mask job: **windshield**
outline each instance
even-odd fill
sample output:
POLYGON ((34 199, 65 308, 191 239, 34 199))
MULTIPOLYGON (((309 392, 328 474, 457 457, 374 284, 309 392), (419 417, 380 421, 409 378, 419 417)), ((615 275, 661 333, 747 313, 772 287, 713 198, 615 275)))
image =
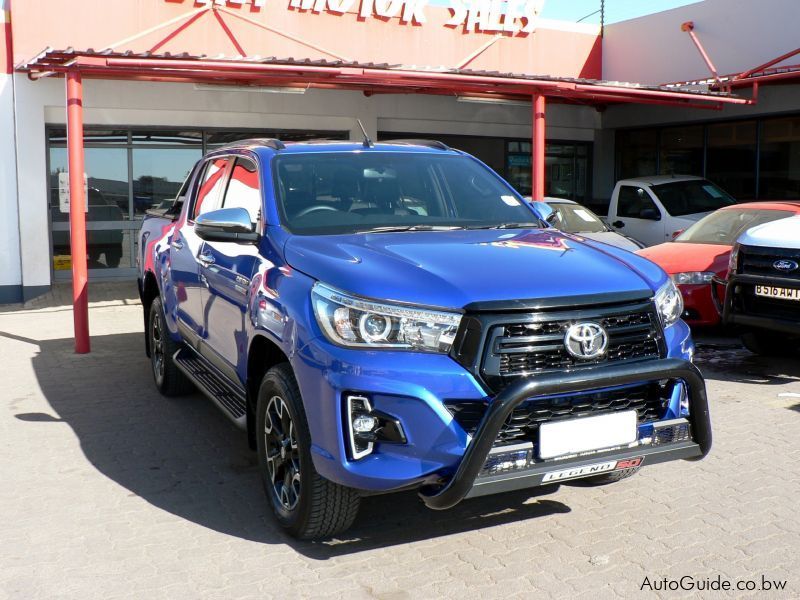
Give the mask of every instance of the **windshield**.
POLYGON ((552 222, 553 226, 562 231, 569 233, 597 233, 607 231, 607 228, 598 216, 586 208, 578 204, 573 204, 553 202, 547 202, 554 210, 555 214, 552 222))
POLYGON ((541 223, 531 209, 494 173, 468 157, 427 153, 366 151, 352 152, 289 154, 278 156, 274 161, 275 186, 281 215, 287 229, 296 234, 346 234, 355 232, 470 228, 509 227, 516 226, 539 227, 541 223))
POLYGON ((681 242, 727 245, 733 245, 738 237, 745 231, 752 227, 791 216, 796 213, 790 211, 761 209, 747 210, 728 209, 716 212, 703 218, 689 228, 674 241, 681 242))
POLYGON ((672 216, 680 216, 698 213, 709 212, 734 204, 735 200, 726 192, 708 180, 686 180, 653 185, 652 189, 668 213, 672 216))

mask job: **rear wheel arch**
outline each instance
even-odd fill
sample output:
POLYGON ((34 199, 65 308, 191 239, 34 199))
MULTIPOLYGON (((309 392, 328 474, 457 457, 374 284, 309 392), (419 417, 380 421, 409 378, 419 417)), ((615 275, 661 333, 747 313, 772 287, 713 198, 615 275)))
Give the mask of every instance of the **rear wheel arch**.
POLYGON ((247 414, 247 425, 248 441, 251 449, 256 449, 255 427, 258 393, 263 379, 268 370, 279 364, 289 362, 288 357, 278 345, 266 336, 262 334, 256 334, 253 339, 248 350, 246 382, 247 414))

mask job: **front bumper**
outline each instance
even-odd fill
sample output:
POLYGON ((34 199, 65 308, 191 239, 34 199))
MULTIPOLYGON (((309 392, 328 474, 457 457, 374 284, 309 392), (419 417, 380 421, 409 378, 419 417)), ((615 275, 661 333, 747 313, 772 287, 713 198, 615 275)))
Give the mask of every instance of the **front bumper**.
MULTIPOLYGON (((776 280, 771 278, 752 275, 739 275, 735 274, 730 276, 726 282, 726 292, 722 312, 722 322, 726 325, 733 325, 748 329, 759 329, 794 335, 800 335, 800 312, 797 312, 797 319, 784 318, 786 311, 756 314, 748 311, 742 303, 742 296, 756 285, 773 286, 795 288, 800 286, 800 281, 793 279, 776 280)), ((716 299, 717 304, 720 300, 716 299)))
POLYGON ((705 385, 702 376, 692 363, 679 359, 666 359, 656 361, 608 366, 600 370, 588 370, 569 373, 555 373, 516 381, 497 395, 487 409, 453 476, 437 484, 424 486, 419 494, 428 507, 435 509, 448 509, 467 497, 543 484, 544 475, 549 472, 592 465, 599 462, 643 457, 646 464, 681 458, 703 458, 711 448, 712 437, 705 385), (686 384, 690 410, 688 418, 692 434, 691 440, 675 443, 595 455, 564 461, 544 461, 530 470, 478 479, 501 428, 515 408, 525 401, 554 394, 577 393, 607 386, 621 385, 654 379, 678 379, 686 384))

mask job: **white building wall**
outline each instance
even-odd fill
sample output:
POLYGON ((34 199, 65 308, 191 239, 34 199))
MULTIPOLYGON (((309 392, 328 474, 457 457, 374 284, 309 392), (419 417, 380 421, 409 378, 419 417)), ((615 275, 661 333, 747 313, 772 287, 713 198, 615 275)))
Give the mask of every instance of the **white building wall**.
POLYGON ((796 0, 706 0, 678 8, 605 26, 603 45, 603 79, 653 84, 667 83, 709 77, 710 73, 689 35, 681 30, 681 24, 687 21, 694 21, 695 32, 721 75, 741 72, 764 63, 800 46, 800 39, 797 34, 797 25, 800 18, 800 2, 796 0))
MULTIPOLYGON (((368 97, 359 92, 309 89, 304 95, 239 91, 209 91, 190 84, 85 80, 84 85, 84 117, 86 125, 304 129, 349 131, 353 140, 362 138, 355 118, 361 119, 373 140, 379 130, 388 131, 527 138, 531 135, 531 107, 465 103, 449 97, 405 95, 379 95, 368 97)), ((50 230, 47 191, 45 125, 65 123, 65 85, 62 79, 31 80, 17 74, 16 118, 18 135, 18 193, 10 196, 18 198, 21 244, 22 282, 26 289, 37 290, 50 285, 52 272, 49 237, 50 230)), ((549 104, 547 138, 592 141, 600 122, 599 114, 592 108, 549 104)), ((10 255, 19 262, 20 251, 14 249, 10 255)))
POLYGON ((17 191, 16 154, 13 100, 13 83, 12 76, 0 73, 0 138, 3 142, 3 149, 0 158, 0 302, 12 302, 21 300, 21 269, 19 245, 19 217, 17 209, 17 191))

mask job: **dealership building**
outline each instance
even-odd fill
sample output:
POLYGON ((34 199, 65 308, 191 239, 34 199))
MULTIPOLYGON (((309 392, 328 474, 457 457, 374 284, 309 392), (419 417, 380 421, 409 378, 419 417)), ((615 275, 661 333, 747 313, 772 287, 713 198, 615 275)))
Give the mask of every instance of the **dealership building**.
POLYGON ((373 139, 433 138, 478 156, 524 194, 568 197, 603 212, 616 179, 655 174, 694 174, 710 178, 738 199, 800 199, 800 57, 796 29, 800 8, 796 0, 706 0, 665 12, 601 27, 540 19, 541 1, 454 0, 450 7, 412 0, 5 0, 0 97, 0 303, 25 301, 46 292, 54 282, 71 279, 66 79, 78 82, 83 106, 88 279, 135 278, 136 234, 145 211, 172 199, 192 165, 207 151, 237 139, 274 136, 286 141, 361 138, 359 119, 373 139))

